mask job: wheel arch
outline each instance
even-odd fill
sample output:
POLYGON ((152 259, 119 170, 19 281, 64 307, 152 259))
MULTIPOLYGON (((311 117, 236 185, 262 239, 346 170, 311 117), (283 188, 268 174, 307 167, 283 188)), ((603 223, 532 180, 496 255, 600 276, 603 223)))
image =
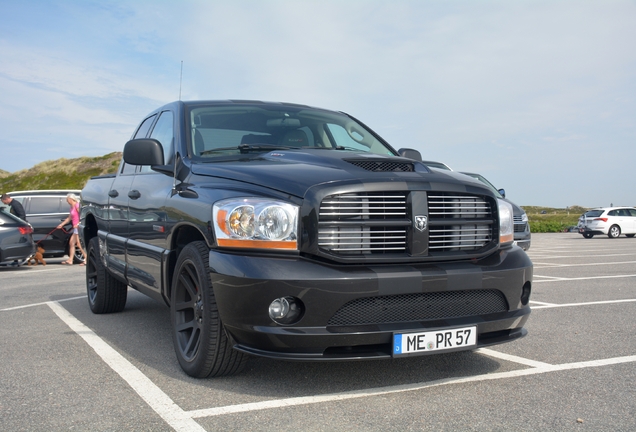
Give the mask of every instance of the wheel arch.
POLYGON ((195 241, 204 241, 208 247, 211 247, 209 236, 207 236, 196 226, 188 224, 184 224, 175 228, 172 234, 170 244, 170 251, 167 262, 165 280, 164 296, 168 304, 170 304, 172 285, 174 273, 178 258, 182 250, 189 244, 195 241))

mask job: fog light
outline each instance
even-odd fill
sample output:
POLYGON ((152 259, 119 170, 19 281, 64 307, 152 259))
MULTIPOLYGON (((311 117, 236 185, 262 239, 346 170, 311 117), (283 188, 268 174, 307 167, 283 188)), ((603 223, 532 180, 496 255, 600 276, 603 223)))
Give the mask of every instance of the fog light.
POLYGON ((524 306, 528 304, 531 292, 531 284, 530 282, 526 282, 523 287, 522 290, 521 298, 521 302, 524 306))
POLYGON ((279 324, 291 324, 296 322, 301 318, 303 311, 302 302, 296 298, 290 297, 282 297, 274 300, 269 306, 269 315, 272 320, 279 324))

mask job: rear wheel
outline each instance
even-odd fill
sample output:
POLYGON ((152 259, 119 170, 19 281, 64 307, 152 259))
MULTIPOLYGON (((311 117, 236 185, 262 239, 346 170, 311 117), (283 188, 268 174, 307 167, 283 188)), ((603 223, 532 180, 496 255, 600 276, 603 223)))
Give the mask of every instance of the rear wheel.
POLYGON ((172 283, 171 300, 172 337, 177 358, 183 370, 190 376, 199 378, 230 375, 240 372, 244 367, 247 360, 247 355, 233 349, 220 318, 210 279, 208 260, 209 249, 204 242, 199 241, 191 243, 183 249, 178 258, 172 283))
POLYGON ((89 247, 87 252, 88 258, 86 265, 86 282, 89 306, 92 312, 98 314, 118 312, 122 311, 125 306, 127 298, 127 285, 112 276, 106 269, 100 256, 99 241, 98 237, 93 237, 89 243, 89 247))
POLYGON ((618 238, 620 235, 621 234, 621 230, 619 226, 617 225, 612 225, 609 230, 608 233, 608 237, 611 238, 618 238))
POLYGON ((593 237, 595 235, 588 233, 584 233, 582 234, 584 238, 588 238, 588 239, 593 237))

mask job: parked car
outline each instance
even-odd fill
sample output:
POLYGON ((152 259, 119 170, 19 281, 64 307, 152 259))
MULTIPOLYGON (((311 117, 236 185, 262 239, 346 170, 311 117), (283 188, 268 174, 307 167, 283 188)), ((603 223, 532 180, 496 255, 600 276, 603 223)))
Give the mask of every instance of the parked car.
POLYGON ((514 237, 515 243, 524 250, 529 250, 531 243, 531 233, 526 212, 520 207, 508 199, 505 198, 505 189, 498 189, 482 175, 475 173, 463 172, 460 174, 465 174, 478 180, 485 184, 490 188, 501 198, 510 203, 513 207, 514 231, 514 237))
POLYGON ((33 229, 30 224, 22 220, 6 211, 0 211, 0 264, 13 264, 14 262, 21 263, 34 253, 35 247, 32 235, 33 229))
POLYGON ((579 219, 578 225, 579 231, 585 238, 591 238, 595 235, 605 234, 610 238, 616 238, 623 234, 630 238, 636 236, 636 209, 632 207, 608 207, 602 208, 592 209, 583 214, 579 219))
MULTIPOLYGON (((44 257, 62 257, 69 254, 69 242, 73 228, 70 223, 62 229, 56 228, 69 214, 70 207, 66 200, 67 193, 80 194, 81 190, 32 190, 30 191, 17 191, 8 193, 12 198, 21 202, 25 210, 27 220, 33 228, 33 237, 36 243, 45 248, 44 257)), ((73 260, 76 264, 85 260, 82 254, 77 247, 73 260)))

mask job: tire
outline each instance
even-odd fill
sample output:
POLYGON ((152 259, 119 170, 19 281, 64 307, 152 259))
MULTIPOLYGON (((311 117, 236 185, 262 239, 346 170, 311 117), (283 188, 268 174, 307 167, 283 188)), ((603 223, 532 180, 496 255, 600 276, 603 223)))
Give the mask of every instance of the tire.
POLYGON ((626 234, 626 237, 631 238, 633 238, 636 234, 626 234))
MULTIPOLYGON (((84 256, 79 249, 79 248, 76 247, 73 259, 73 263, 75 264, 79 264, 86 261, 84 256)), ((82 247, 86 252, 86 249, 84 245, 82 243, 82 247)))
POLYGON ((89 306, 92 312, 96 314, 100 314, 120 312, 124 309, 127 298, 127 285, 114 277, 107 271, 100 255, 99 242, 98 237, 94 237, 90 240, 87 253, 88 257, 86 264, 86 282, 89 306))
POLYGON ((190 376, 198 378, 228 376, 240 372, 244 367, 248 356, 233 349, 220 318, 210 278, 208 260, 209 249, 204 242, 198 241, 186 246, 179 255, 175 269, 171 292, 171 307, 172 335, 176 356, 184 372, 190 376))
POLYGON ((584 233, 582 234, 584 238, 588 239, 593 237, 595 235, 588 233, 584 233))
POLYGON ((619 226, 617 225, 612 225, 608 231, 608 237, 611 238, 617 238, 620 236, 621 232, 621 230, 619 226))

